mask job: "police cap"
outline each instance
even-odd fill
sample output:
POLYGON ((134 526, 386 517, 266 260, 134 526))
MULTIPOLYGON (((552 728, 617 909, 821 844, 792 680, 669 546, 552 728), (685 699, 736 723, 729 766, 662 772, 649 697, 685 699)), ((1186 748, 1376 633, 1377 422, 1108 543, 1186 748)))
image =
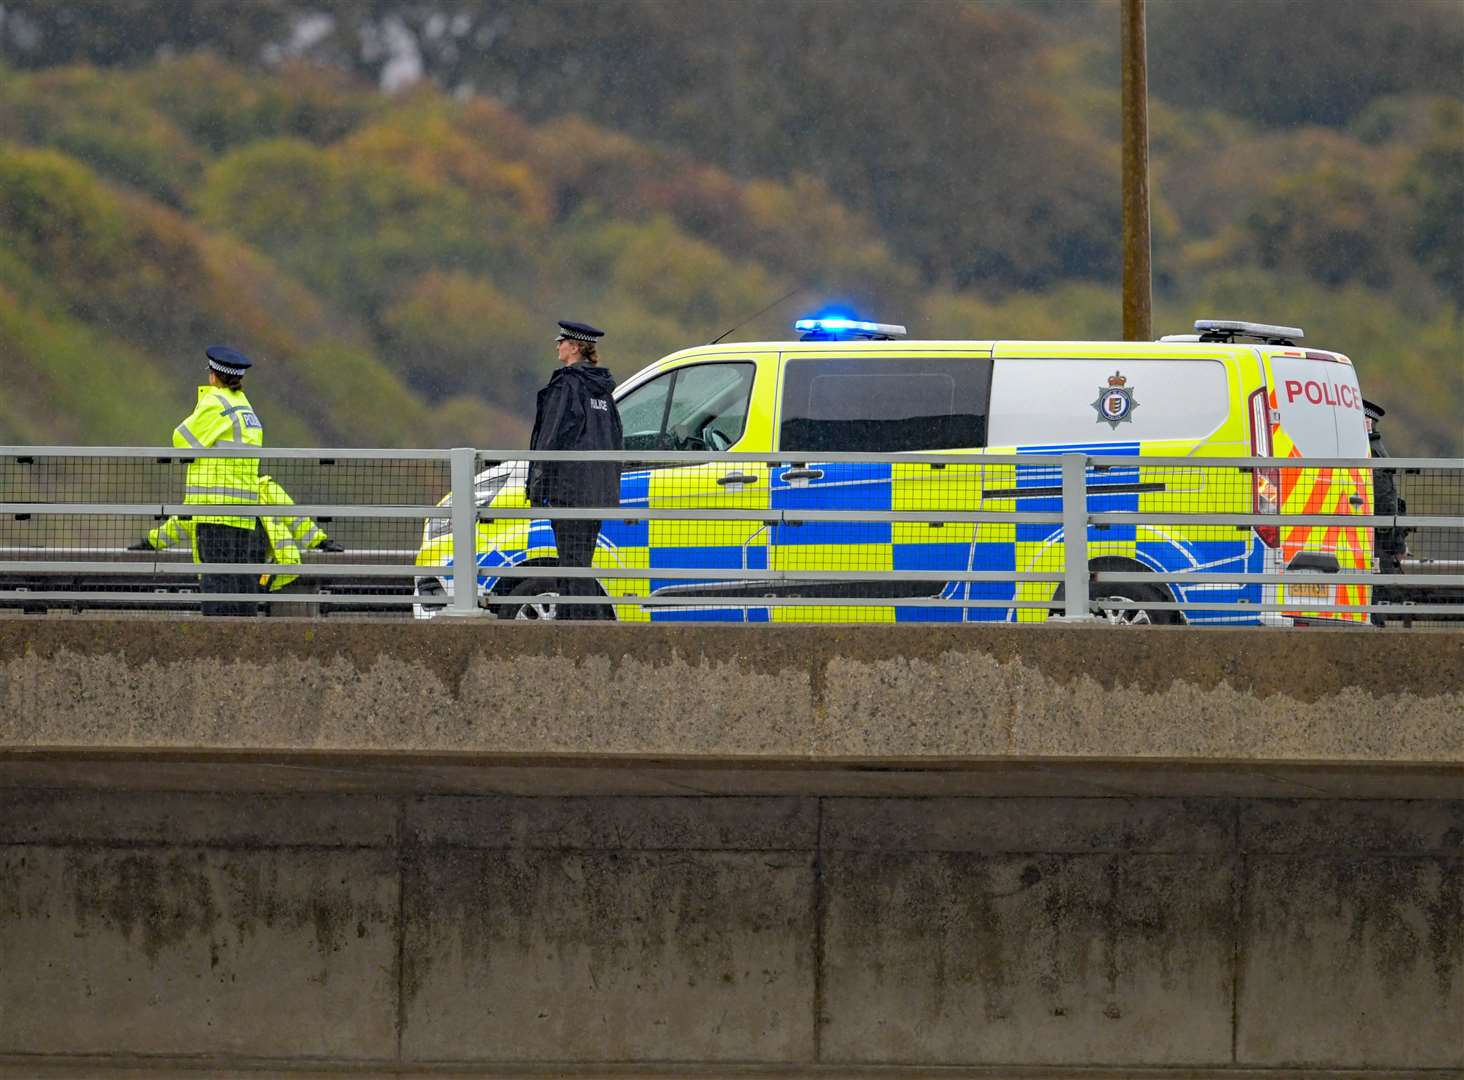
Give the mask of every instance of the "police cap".
POLYGON ((557 324, 561 331, 555 341, 562 341, 566 340, 595 343, 605 335, 604 331, 584 323, 560 320, 557 324))
POLYGON ((243 375, 252 365, 252 361, 244 354, 227 346, 215 345, 205 349, 209 368, 226 375, 243 375))
POLYGON ((1378 422, 1385 414, 1386 410, 1381 406, 1373 402, 1363 399, 1363 408, 1365 415, 1365 426, 1369 439, 1375 441, 1381 438, 1377 426, 1378 422))

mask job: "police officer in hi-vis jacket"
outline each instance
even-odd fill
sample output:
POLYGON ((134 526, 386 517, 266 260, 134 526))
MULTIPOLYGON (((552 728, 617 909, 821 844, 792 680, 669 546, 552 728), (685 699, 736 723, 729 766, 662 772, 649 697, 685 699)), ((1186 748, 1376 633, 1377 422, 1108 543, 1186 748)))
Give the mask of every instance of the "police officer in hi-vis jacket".
MULTIPOLYGON (((621 420, 612 394, 616 384, 609 371, 600 366, 596 345, 605 332, 583 323, 560 321, 556 347, 560 366, 537 396, 536 416, 530 443, 530 450, 606 451, 623 449, 621 420)), ((527 492, 531 505, 547 507, 615 507, 620 503, 620 463, 612 461, 534 461, 529 466, 527 492)), ((598 520, 556 520, 552 522, 560 567, 590 567, 602 521, 598 520)), ((610 605, 559 604, 555 615, 561 619, 614 619, 610 605)), ((590 578, 562 578, 559 589, 564 596, 600 596, 598 585, 590 578)))
MULTIPOLYGON (((207 348, 208 384, 199 387, 196 408, 173 431, 172 444, 180 449, 235 448, 257 450, 263 446, 263 426, 242 389, 243 377, 253 363, 247 356, 224 345, 207 348)), ((186 478, 184 504, 258 506, 261 500, 258 457, 199 457, 190 460, 186 478)), ((270 545, 264 527, 256 517, 224 514, 193 515, 195 561, 201 563, 265 563, 270 545)), ((258 593, 260 589, 258 574, 201 574, 202 593, 258 593)), ((248 601, 206 602, 202 606, 203 615, 256 615, 257 605, 248 601)))

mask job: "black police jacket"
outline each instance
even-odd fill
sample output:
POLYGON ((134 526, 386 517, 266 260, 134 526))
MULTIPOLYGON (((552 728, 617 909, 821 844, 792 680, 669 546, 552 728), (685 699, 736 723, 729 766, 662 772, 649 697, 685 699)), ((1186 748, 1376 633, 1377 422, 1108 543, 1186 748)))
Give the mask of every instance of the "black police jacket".
MULTIPOLYGON (((606 451, 623 449, 622 424, 612 393, 616 384, 607 369, 583 362, 558 368, 538 395, 535 421, 530 443, 530 450, 606 451)), ((618 506, 620 501, 620 463, 611 461, 530 462, 526 491, 532 506, 618 506)))
MULTIPOLYGON (((1374 489, 1374 513, 1380 516, 1407 515, 1407 506, 1398 489, 1397 472, 1391 469, 1375 469, 1373 473, 1374 489)), ((1379 527, 1374 533, 1376 551, 1382 558, 1383 572, 1393 572, 1398 569, 1397 560, 1407 553, 1407 536, 1413 530, 1388 527, 1379 527)), ((1377 459, 1391 456, 1382 441, 1380 434, 1375 427, 1369 435, 1371 457, 1377 459)))

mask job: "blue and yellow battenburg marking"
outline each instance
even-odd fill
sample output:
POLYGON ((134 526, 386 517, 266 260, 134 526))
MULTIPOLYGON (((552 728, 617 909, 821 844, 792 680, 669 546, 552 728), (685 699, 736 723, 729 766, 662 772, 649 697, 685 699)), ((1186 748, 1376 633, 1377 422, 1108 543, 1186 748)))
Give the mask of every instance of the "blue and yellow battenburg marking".
MULTIPOLYGON (((622 478, 621 516, 604 521, 594 565, 647 570, 642 577, 604 579, 610 596, 695 595, 702 589, 743 597, 788 594, 789 587, 718 578, 717 570, 840 571, 931 571, 929 583, 877 582, 863 586, 863 595, 887 596, 900 587, 952 600, 1045 601, 1053 598, 1053 582, 941 582, 944 571, 1062 572, 1063 531, 1057 524, 855 521, 768 524, 765 520, 682 521, 634 517, 636 507, 733 506, 753 512, 805 509, 892 511, 982 510, 1061 512, 1060 470, 1057 466, 985 463, 824 463, 814 466, 739 465, 757 472, 757 480, 731 492, 716 483, 725 464, 626 472, 622 478), (689 579, 655 576, 659 568, 706 570, 706 576, 689 579), (790 468, 817 475, 785 479, 790 468)), ((1231 483, 1217 490, 1206 469, 1143 468, 1139 442, 1028 446, 1015 449, 1017 456, 1075 452, 1134 458, 1134 465, 1088 470, 1088 512, 1250 511, 1249 491, 1231 483)), ((1092 525, 1087 534, 1090 558, 1121 557, 1160 572, 1262 572, 1265 552, 1251 530, 1227 526, 1092 525)), ((1049 616, 1046 607, 935 607, 911 605, 719 606, 711 598, 706 606, 647 608, 634 604, 616 605, 616 617, 626 621, 923 622, 1041 621, 1049 616)), ((504 521, 480 529, 480 585, 489 590, 499 584, 494 568, 555 559, 554 537, 548 520, 504 521)), ((1260 584, 1171 585, 1179 602, 1260 603, 1260 584)), ((1193 623, 1255 623, 1257 614, 1190 611, 1185 615, 1193 623)), ((837 597, 836 585, 809 583, 801 587, 837 597)), ((1144 450, 1157 456, 1168 451, 1158 445, 1144 450)))

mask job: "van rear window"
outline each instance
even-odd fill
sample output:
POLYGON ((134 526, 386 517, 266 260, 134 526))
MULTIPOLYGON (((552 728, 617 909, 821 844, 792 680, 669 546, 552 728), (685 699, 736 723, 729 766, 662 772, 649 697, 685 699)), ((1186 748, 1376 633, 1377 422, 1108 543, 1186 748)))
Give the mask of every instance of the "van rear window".
POLYGON ((985 445, 986 425, 985 408, 990 376, 990 359, 970 357, 936 358, 881 357, 792 359, 787 363, 780 429, 780 449, 814 452, 854 452, 883 453, 926 450, 977 448, 985 445))
POLYGON ((1270 358, 1272 382, 1280 426, 1304 457, 1367 457, 1369 451, 1362 397, 1353 367, 1346 364, 1273 354, 1270 358))

